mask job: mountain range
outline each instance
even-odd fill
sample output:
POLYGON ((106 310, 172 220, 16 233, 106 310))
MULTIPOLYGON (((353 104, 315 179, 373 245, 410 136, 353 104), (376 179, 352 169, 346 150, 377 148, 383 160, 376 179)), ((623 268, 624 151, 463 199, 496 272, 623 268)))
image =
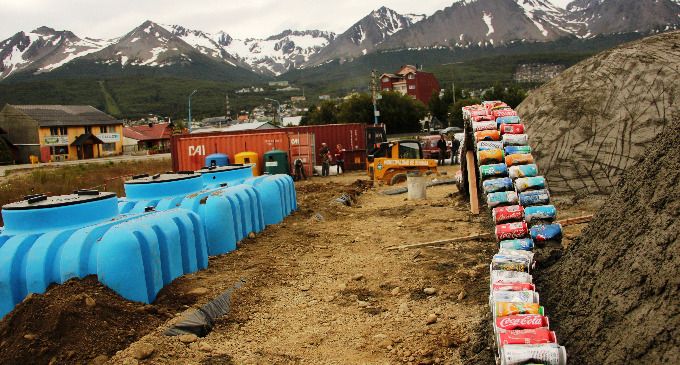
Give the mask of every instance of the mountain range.
POLYGON ((164 25, 147 21, 121 37, 108 40, 82 38, 69 31, 59 31, 44 26, 29 32, 22 31, 0 42, 0 79, 24 78, 53 74, 69 75, 82 72, 126 73, 152 69, 154 73, 166 74, 198 65, 206 72, 227 77, 239 74, 246 78, 278 76, 290 71, 314 67, 336 60, 346 62, 370 54, 397 50, 448 49, 484 46, 492 47, 520 42, 549 42, 566 37, 591 38, 603 35, 635 32, 646 33, 676 29, 680 24, 680 4, 678 0, 575 0, 562 9, 547 0, 460 0, 432 15, 400 14, 384 6, 373 11, 340 34, 319 30, 287 30, 264 39, 235 39, 223 31, 213 34, 176 25, 164 25))

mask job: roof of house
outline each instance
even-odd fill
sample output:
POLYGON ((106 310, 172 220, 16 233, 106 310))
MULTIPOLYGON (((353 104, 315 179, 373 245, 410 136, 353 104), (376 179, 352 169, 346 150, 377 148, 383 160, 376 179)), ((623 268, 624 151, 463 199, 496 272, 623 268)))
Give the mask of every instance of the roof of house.
POLYGON ((63 126, 103 125, 122 124, 122 121, 115 118, 89 105, 7 105, 10 107, 20 111, 36 121, 40 127, 63 126))
POLYGON ((169 128, 169 123, 157 123, 159 124, 145 125, 125 126, 123 129, 123 133, 124 137, 141 141, 167 139, 169 139, 171 135, 171 128, 169 128))
POLYGON ((240 131, 244 130, 263 129, 273 129, 278 127, 268 122, 251 122, 247 123, 243 123, 235 124, 230 126, 225 129, 227 131, 240 131))

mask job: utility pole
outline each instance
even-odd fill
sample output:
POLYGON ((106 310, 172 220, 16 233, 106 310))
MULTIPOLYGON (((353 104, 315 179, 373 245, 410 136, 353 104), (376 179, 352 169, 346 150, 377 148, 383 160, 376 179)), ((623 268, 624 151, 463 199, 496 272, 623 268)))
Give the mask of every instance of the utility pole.
POLYGON ((196 89, 189 95, 188 100, 188 125, 189 133, 191 133, 192 129, 192 123, 191 104, 191 98, 198 90, 196 89))
POLYGON ((371 81, 372 101, 373 105, 374 121, 374 125, 378 124, 379 111, 377 109, 377 92, 376 75, 376 71, 374 68, 371 72, 371 81))
MULTIPOLYGON (((225 121, 228 122, 231 120, 231 116, 230 103, 228 94, 226 94, 225 97, 225 121)), ((221 126, 221 121, 220 123, 220 128, 221 126)))

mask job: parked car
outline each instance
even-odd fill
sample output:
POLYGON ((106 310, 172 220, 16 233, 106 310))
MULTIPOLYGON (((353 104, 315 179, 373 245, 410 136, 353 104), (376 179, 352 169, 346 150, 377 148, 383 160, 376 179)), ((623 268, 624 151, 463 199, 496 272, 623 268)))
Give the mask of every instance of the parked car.
MULTIPOLYGON (((423 153, 423 158, 428 159, 438 159, 440 151, 437 145, 438 140, 440 139, 440 135, 430 135, 421 137, 423 153)), ((447 139, 447 154, 444 158, 450 158, 451 154, 450 148, 452 143, 447 139)))

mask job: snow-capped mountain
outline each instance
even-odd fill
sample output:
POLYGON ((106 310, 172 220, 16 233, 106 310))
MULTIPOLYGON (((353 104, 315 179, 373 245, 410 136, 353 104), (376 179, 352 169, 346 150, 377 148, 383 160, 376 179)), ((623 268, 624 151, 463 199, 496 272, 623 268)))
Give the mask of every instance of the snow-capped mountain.
POLYGON ((680 22, 680 1, 676 0, 575 0, 567 5, 566 19, 575 26, 575 34, 581 37, 588 37, 600 34, 618 33, 675 28, 680 22))
POLYGON ((291 69, 300 67, 308 62, 311 56, 316 54, 336 38, 334 33, 316 30, 300 31, 287 30, 265 39, 234 39, 224 32, 218 33, 215 39, 217 43, 221 45, 225 51, 247 64, 254 70, 261 73, 279 75, 291 69))
POLYGON ((3 79, 14 73, 26 70, 31 70, 38 73, 51 71, 75 59, 100 50, 107 46, 110 42, 87 38, 82 39, 69 31, 57 31, 48 27, 41 27, 28 33, 21 31, 0 43, 0 79, 3 79))
POLYGON ((191 30, 178 25, 162 25, 147 21, 121 37, 110 40, 98 40, 79 37, 67 30, 58 31, 44 26, 30 32, 19 32, 0 43, 0 80, 10 76, 48 73, 68 65, 77 65, 68 71, 78 73, 80 60, 121 71, 130 66, 156 68, 171 66, 189 66, 200 64, 221 70, 230 75, 256 73, 269 76, 279 75, 293 69, 319 65, 334 59, 348 60, 381 50, 412 49, 439 47, 497 46, 517 41, 536 42, 552 41, 565 36, 588 38, 603 34, 634 32, 648 32, 678 28, 680 24, 680 0, 574 0, 564 9, 557 7, 548 0, 459 0, 429 16, 413 14, 400 14, 386 7, 372 11, 339 35, 319 30, 288 30, 265 39, 235 39, 226 32, 209 33, 199 30, 191 30))
POLYGON ((379 45, 396 33, 410 27, 426 18, 425 15, 410 14, 404 15, 400 14, 393 10, 383 6, 383 7, 373 11, 353 25, 346 31, 340 35, 326 47, 312 57, 309 65, 320 64, 329 60, 337 58, 349 58, 364 55, 372 51, 379 45))

